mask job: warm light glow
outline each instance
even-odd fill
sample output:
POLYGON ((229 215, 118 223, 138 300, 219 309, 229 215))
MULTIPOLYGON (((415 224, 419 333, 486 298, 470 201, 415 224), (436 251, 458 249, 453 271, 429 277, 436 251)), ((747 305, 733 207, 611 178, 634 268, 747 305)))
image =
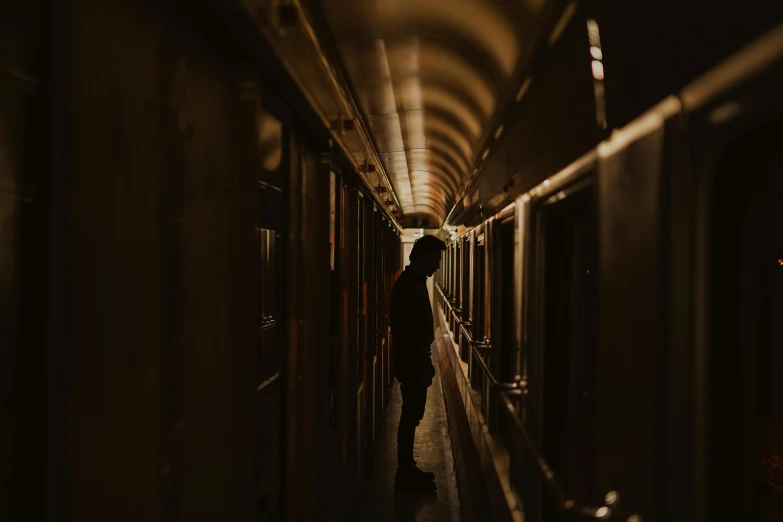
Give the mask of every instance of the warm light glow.
POLYGON ((465 94, 470 95, 477 105, 481 107, 483 113, 488 119, 494 112, 496 103, 493 84, 489 78, 456 49, 441 46, 424 38, 412 37, 404 43, 397 43, 389 45, 389 57, 392 76, 401 78, 421 75, 422 71, 428 72, 428 77, 441 79, 447 83, 455 85, 462 85, 466 87, 465 94), (408 58, 415 47, 415 59, 408 58))
POLYGON ((489 149, 486 149, 483 153, 481 157, 482 160, 486 159, 489 153, 489 149))
POLYGON ((592 273, 591 272, 590 269, 587 269, 586 272, 588 274, 592 273))
POLYGON ((777 260, 779 265, 783 266, 783 259, 779 259, 777 260))
POLYGON ((494 138, 494 139, 498 139, 501 135, 503 133, 504 127, 503 125, 500 125, 495 133, 494 138))
POLYGON ((516 97, 516 102, 520 102, 529 88, 531 83, 531 78, 527 78, 523 83, 519 90, 518 91, 516 97))
POLYGON ((742 107, 735 101, 731 101, 718 107, 711 112, 709 116, 710 121, 714 123, 720 123, 728 121, 737 116, 742 112, 742 107))
POLYGON ((416 109, 436 109, 449 114, 460 122, 468 132, 470 138, 477 139, 481 136, 482 126, 485 116, 471 102, 446 87, 431 83, 416 82, 416 78, 411 78, 410 83, 402 83, 393 90, 398 110, 406 111, 416 109), (419 85, 416 89, 411 88, 410 84, 419 85), (416 93, 416 97, 412 97, 412 93, 416 93))
POLYGON ((446 34, 460 34, 474 46, 500 65, 506 77, 510 77, 519 58, 520 38, 511 20, 498 9, 488 9, 485 2, 477 1, 461 1, 458 9, 453 9, 451 0, 383 0, 385 1, 367 3, 377 10, 377 19, 383 21, 383 28, 387 34, 398 34, 416 27, 444 27, 446 34))
POLYGON ((595 513, 595 516, 599 518, 603 518, 607 516, 609 514, 609 510, 608 508, 604 506, 605 507, 598 508, 595 513))
POLYGON ((282 123, 269 113, 264 112, 258 118, 257 126, 258 130, 258 143, 261 148, 261 159, 264 169, 268 171, 273 171, 277 169, 280 164, 282 157, 282 135, 282 123))
POLYGON ((591 20, 587 20, 587 25, 589 40, 591 45, 598 47, 600 47, 600 37, 598 25, 595 20, 589 19, 591 20))
POLYGON ((604 80, 604 70, 603 66, 601 62, 597 60, 592 60, 592 69, 593 77, 597 80, 604 80))
POLYGON ((602 60, 602 52, 600 48, 596 46, 591 46, 590 51, 591 54, 594 59, 598 60, 602 60))
POLYGON ((552 32, 549 41, 550 45, 554 45, 559 39, 570 22, 578 7, 576 2, 571 2, 565 8, 558 22, 552 32))
POLYGON ((548 179, 543 182, 543 184, 546 188, 547 187, 550 185, 550 180, 548 179))

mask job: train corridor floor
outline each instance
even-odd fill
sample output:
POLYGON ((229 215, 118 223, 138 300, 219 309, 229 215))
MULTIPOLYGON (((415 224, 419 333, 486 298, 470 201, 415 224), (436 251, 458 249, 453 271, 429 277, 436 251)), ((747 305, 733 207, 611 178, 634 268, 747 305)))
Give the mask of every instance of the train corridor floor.
POLYGON ((440 380, 440 370, 437 361, 437 351, 433 350, 433 360, 437 373, 429 389, 424 417, 417 428, 414 450, 414 456, 420 469, 434 472, 437 491, 427 494, 395 493, 394 486, 397 458, 396 436, 401 408, 401 397, 399 385, 395 380, 388 410, 382 426, 374 470, 369 486, 367 501, 364 512, 364 522, 461 522, 461 510, 452 445, 440 380))

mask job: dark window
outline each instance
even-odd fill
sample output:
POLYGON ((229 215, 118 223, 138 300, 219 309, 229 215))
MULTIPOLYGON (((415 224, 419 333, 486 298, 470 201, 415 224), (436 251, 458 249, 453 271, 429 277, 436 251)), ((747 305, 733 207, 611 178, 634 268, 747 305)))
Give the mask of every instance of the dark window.
POLYGON ((780 520, 783 516, 783 156, 780 151, 782 122, 778 119, 735 141, 726 148, 715 176, 712 238, 711 269, 710 408, 710 463, 711 519, 759 521, 780 520))
MULTIPOLYGON (((493 330, 499 332, 500 337, 491 341, 497 350, 498 364, 498 379, 503 382, 512 383, 518 372, 517 366, 516 325, 514 294, 514 219, 510 220, 504 223, 500 223, 496 226, 494 254, 498 256, 498 272, 495 276, 495 288, 498 295, 493 299, 497 306, 493 308, 493 330)), ((505 447, 511 449, 514 433, 510 418, 504 413, 499 413, 498 418, 498 428, 505 447)))
MULTIPOLYGON (((472 285, 471 318, 472 326, 469 330, 474 341, 480 341, 489 333, 484 331, 484 291, 485 287, 484 278, 484 259, 485 247, 483 231, 485 227, 481 226, 471 235, 473 242, 473 257, 472 261, 473 273, 472 285)), ((472 387, 481 395, 482 406, 487 399, 488 391, 486 377, 481 367, 474 359, 470 365, 470 374, 472 387)), ((486 350, 481 355, 489 365, 490 355, 486 350)), ((473 351, 468 344, 466 348, 473 358, 473 351)))
MULTIPOLYGON (((471 261, 470 234, 466 234, 462 241, 461 253, 462 255, 461 277, 460 286, 461 292, 460 305, 461 311, 460 319, 464 321, 469 319, 470 309, 470 279, 471 261)), ((460 356, 463 361, 468 362, 470 353, 469 348, 462 335, 459 336, 460 356)))
MULTIPOLYGON (((543 313, 535 329, 537 342, 534 354, 536 371, 529 377, 540 381, 532 385, 537 395, 538 416, 542 451, 570 496, 579 503, 600 505, 602 500, 594 489, 595 477, 596 351, 597 341, 597 274, 596 193, 591 179, 577 187, 563 191, 541 203, 537 210, 538 234, 537 242, 539 266, 535 276, 544 283, 538 296, 538 308, 543 313)), ((545 520, 560 520, 559 508, 552 502, 544 501, 542 509, 545 520)))

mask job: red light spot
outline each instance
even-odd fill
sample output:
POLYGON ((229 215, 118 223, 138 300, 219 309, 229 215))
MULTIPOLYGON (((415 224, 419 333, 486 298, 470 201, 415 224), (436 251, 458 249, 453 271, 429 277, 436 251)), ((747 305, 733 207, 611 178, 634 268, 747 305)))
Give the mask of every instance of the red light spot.
POLYGON ((587 274, 590 274, 590 270, 588 268, 586 271, 587 274))

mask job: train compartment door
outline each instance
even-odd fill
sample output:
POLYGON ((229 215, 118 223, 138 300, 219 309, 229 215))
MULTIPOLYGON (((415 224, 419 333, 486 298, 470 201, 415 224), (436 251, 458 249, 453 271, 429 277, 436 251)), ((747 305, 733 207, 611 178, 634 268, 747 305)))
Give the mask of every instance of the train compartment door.
POLYGON ((697 327, 694 345, 694 377, 697 411, 706 413, 696 418, 696 521, 721 519, 765 522, 783 518, 783 329, 783 132, 783 28, 779 27, 683 91, 683 103, 689 112, 695 180, 696 237, 694 275, 696 294, 697 327))
MULTIPOLYGON (((595 487, 596 450, 595 439, 598 290, 596 182, 594 172, 589 167, 547 185, 540 194, 535 195, 531 210, 533 233, 533 299, 530 309, 534 316, 530 323, 531 348, 527 356, 528 372, 532 393, 527 419, 530 430, 569 497, 582 504, 601 505, 603 499, 595 487)), ((558 506, 544 498, 538 511, 544 521, 562 520, 558 506)))

